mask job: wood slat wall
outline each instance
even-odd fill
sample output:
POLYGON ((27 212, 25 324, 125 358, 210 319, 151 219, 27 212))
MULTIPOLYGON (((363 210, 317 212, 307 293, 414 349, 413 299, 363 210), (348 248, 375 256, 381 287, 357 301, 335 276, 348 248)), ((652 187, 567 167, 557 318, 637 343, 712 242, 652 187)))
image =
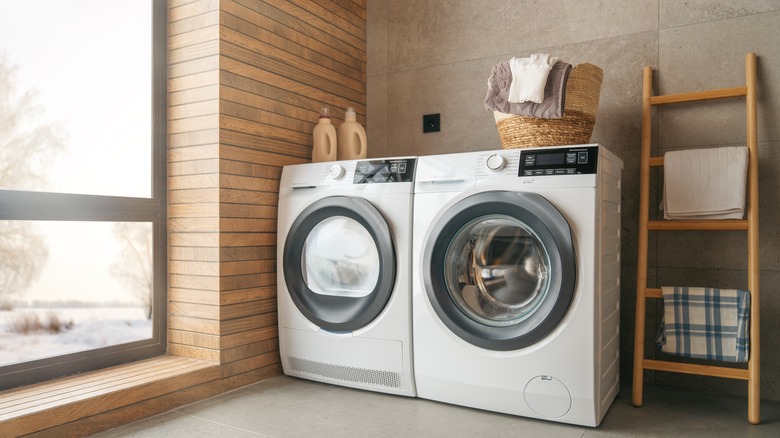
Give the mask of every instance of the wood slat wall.
POLYGON ((169 354, 220 362, 223 378, 259 370, 266 377, 270 368, 279 369, 276 309, 276 239, 278 187, 282 166, 310 162, 312 135, 320 107, 329 106, 337 126, 348 106, 355 107, 359 120, 365 123, 366 85, 366 0, 169 0, 169 354))

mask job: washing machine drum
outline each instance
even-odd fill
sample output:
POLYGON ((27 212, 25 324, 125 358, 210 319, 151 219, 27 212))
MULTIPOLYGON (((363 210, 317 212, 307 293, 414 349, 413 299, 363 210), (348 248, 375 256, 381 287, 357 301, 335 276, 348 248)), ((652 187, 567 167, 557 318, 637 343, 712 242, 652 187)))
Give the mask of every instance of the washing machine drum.
POLYGON ((476 194, 464 199, 449 208, 433 227, 423 255, 424 277, 427 295, 438 316, 453 333, 478 347, 503 351, 520 349, 540 341, 557 327, 571 304, 576 282, 576 263, 571 230, 563 215, 543 196, 533 193, 495 191, 476 194))
POLYGON ((293 223, 286 238, 283 259, 284 276, 288 292, 299 311, 308 319, 322 329, 335 332, 350 332, 360 328, 374 320, 384 309, 393 291, 396 273, 396 262, 394 245, 389 227, 382 215, 371 203, 360 197, 334 196, 321 199, 306 207, 293 223))

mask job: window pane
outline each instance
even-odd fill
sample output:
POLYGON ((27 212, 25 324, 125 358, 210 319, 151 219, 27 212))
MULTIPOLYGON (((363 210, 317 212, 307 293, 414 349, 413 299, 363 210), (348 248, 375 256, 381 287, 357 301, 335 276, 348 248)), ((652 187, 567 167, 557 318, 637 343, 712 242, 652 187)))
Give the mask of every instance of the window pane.
POLYGON ((143 197, 151 197, 152 19, 150 3, 135 0, 25 0, 4 8, 0 17, 0 96, 10 96, 9 105, 0 105, 0 189, 28 190, 101 195, 143 197))
POLYGON ((0 366, 152 338, 151 302, 152 282, 152 227, 150 223, 122 222, 56 222, 0 221, 0 352, 0 366))

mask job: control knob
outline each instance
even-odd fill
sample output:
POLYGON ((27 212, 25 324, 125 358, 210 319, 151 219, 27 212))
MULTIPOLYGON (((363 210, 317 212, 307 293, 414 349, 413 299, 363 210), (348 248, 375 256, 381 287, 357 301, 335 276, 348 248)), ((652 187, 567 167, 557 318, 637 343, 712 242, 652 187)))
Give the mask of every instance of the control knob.
POLYGON ((335 179, 341 178, 344 174, 345 172, 344 168, 340 165, 338 164, 334 164, 329 168, 328 172, 329 176, 335 179))
POLYGON ((493 171, 497 171, 502 169, 506 163, 505 159, 501 155, 497 154, 493 154, 487 158, 486 163, 487 167, 493 171))

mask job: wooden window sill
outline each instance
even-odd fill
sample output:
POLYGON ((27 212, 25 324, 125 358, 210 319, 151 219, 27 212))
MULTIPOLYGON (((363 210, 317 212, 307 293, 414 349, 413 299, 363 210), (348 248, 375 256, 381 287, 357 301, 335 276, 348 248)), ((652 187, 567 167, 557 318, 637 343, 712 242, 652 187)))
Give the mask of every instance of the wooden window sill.
POLYGON ((217 363, 172 356, 162 356, 154 358, 97 371, 85 373, 0 392, 0 436, 16 436, 30 434, 99 415, 205 383, 220 380, 220 367, 217 363))

